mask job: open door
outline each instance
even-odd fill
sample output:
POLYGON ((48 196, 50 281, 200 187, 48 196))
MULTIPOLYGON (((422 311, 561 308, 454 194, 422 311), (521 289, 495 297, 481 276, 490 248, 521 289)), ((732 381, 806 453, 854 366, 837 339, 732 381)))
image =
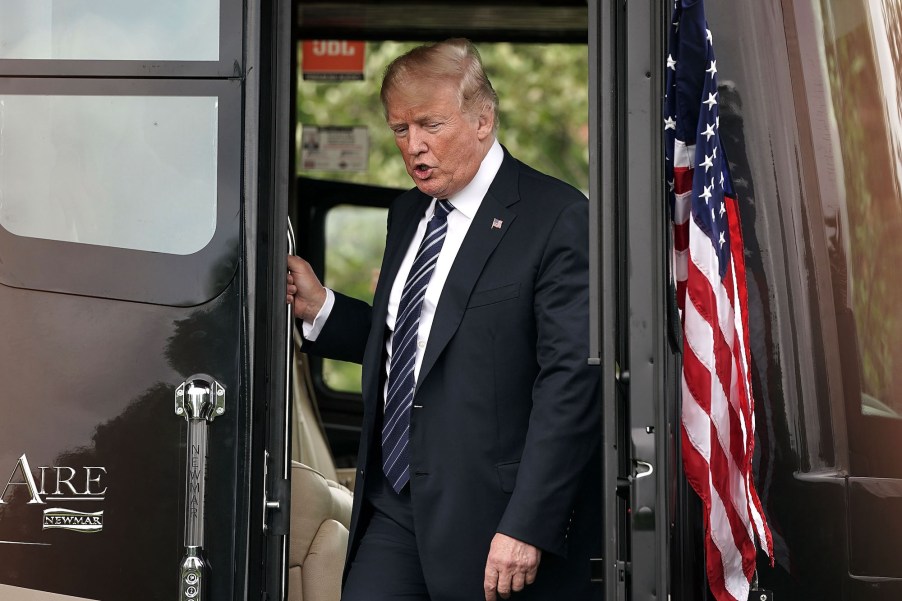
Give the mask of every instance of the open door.
MULTIPOLYGON (((143 599, 245 599, 279 587, 279 564, 268 579, 259 572, 266 548, 283 546, 283 538, 264 538, 264 512, 271 533, 282 506, 269 505, 278 482, 264 483, 265 456, 288 421, 275 407, 284 406, 285 234, 288 192, 277 187, 280 159, 287 165, 292 145, 273 136, 290 86, 278 90, 271 81, 280 52, 269 47, 272 27, 286 15, 290 54, 291 2, 267 4, 234 0, 204 0, 185 4, 150 5, 137 1, 88 3, 63 10, 52 1, 5 7, 0 31, 0 206, 0 470, 0 597, 6 601, 66 599, 102 600, 138 596, 143 599)), ((276 475, 286 454, 272 451, 276 475)))

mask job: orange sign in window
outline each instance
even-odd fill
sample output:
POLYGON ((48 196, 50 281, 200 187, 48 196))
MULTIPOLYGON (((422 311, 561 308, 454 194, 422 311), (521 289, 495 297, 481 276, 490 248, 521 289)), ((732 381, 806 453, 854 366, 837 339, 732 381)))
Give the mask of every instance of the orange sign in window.
POLYGON ((364 79, 365 42, 361 41, 335 40, 304 40, 302 48, 303 79, 308 80, 360 80, 364 79))

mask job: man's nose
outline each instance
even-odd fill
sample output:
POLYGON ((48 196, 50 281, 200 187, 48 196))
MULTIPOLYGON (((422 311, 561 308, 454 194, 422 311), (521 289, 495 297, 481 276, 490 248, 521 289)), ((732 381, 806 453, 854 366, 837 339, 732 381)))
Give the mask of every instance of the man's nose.
POLYGON ((417 155, 426 151, 427 147, 424 137, 418 128, 412 128, 408 131, 407 142, 407 150, 410 155, 417 155))

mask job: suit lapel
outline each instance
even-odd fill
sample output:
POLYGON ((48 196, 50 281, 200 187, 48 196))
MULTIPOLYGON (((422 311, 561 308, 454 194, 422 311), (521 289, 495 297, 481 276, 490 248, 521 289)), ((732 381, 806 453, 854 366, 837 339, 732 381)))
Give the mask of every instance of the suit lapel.
POLYGON ((516 213, 508 208, 519 200, 517 162, 505 151, 505 157, 501 167, 475 215, 452 266, 440 296, 418 378, 418 385, 425 380, 436 361, 458 328, 473 289, 486 263, 506 233, 516 217, 516 213))

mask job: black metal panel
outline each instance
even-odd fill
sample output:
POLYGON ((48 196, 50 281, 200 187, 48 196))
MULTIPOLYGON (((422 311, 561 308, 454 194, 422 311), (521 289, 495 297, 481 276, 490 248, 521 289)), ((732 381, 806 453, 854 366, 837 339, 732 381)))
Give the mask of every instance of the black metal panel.
POLYGON ((258 58, 259 98, 253 99, 258 117, 256 135, 253 142, 257 155, 248 159, 256 162, 256 180, 248 183, 255 188, 256 208, 251 236, 255 242, 253 272, 249 293, 256 299, 249 308, 253 323, 253 396, 257 401, 253 406, 254 440, 250 461, 253 469, 250 505, 250 566, 248 576, 248 596, 276 599, 286 598, 290 502, 288 496, 289 446, 291 438, 288 396, 288 364, 286 360, 288 307, 285 303, 288 209, 294 186, 294 156, 295 40, 293 34, 293 3, 289 0, 259 3, 254 19, 259 28, 254 34, 252 51, 258 58))
POLYGON ((140 598, 146 600, 170 601, 177 597, 177 569, 184 551, 186 422, 174 413, 174 388, 190 374, 206 370, 226 387, 226 413, 210 425, 206 548, 213 568, 212 599, 232 600, 231 572, 239 539, 235 536, 237 479, 246 424, 241 411, 239 348, 239 288, 233 285, 211 302, 191 310, 12 288, 0 285, 0 382, 0 465, 4 503, 0 507, 0 583, 92 599, 140 598), (43 528, 45 509, 60 508, 92 513, 102 511, 102 527, 97 533, 43 528), (22 457, 29 463, 39 494, 36 504, 27 485, 6 482, 25 482, 22 457))
POLYGON ((819 27, 812 13, 803 14, 817 3, 774 2, 708 3, 708 17, 718 60, 721 136, 738 197, 745 246, 756 428, 755 482, 774 538, 775 566, 759 553, 758 574, 763 587, 774 591, 776 599, 810 600, 841 599, 852 601, 895 599, 880 582, 859 586, 850 576, 847 474, 849 453, 844 412, 843 381, 853 374, 843 370, 837 348, 848 338, 838 329, 829 284, 829 264, 823 226, 823 206, 833 184, 820 178, 815 164, 817 137, 827 130, 828 109, 812 101, 802 62, 817 58, 802 47, 814 40, 801 40, 819 27))
POLYGON ((849 538, 850 573, 858 576, 898 579, 902 585, 902 562, 898 561, 902 553, 902 483, 898 479, 886 478, 849 478, 848 494, 849 498, 849 538))
POLYGON ((729 161, 742 222, 746 261, 756 426, 756 485, 774 536, 776 563, 773 569, 763 557, 757 565, 761 586, 774 591, 778 600, 848 599, 843 593, 843 576, 847 569, 844 483, 839 474, 829 472, 836 460, 829 418, 823 419, 829 400, 823 368, 817 357, 818 340, 812 328, 807 299, 813 297, 813 268, 803 252, 809 242, 801 235, 804 209, 801 162, 802 148, 798 122, 806 119, 793 110, 791 65, 782 24, 776 27, 771 20, 784 18, 779 1, 766 5, 749 2, 736 5, 706 4, 718 64, 721 137, 729 161), (811 469, 824 470, 822 476, 806 477, 811 469), (738 18, 748 26, 735 28, 738 18))
POLYGON ((628 324, 628 352, 624 366, 629 372, 629 444, 622 452, 628 453, 631 488, 630 554, 632 599, 650 599, 668 588, 669 535, 667 519, 670 501, 667 493, 670 474, 668 438, 675 425, 667 420, 674 415, 666 403, 674 399, 679 380, 668 370, 670 351, 667 344, 667 311, 669 250, 667 246, 669 223, 664 193, 661 91, 663 87, 664 3, 650 1, 626 3, 624 47, 624 115, 627 123, 621 151, 625 156, 626 195, 622 194, 625 225, 628 233, 625 255, 628 259, 628 312, 624 316, 628 324))
POLYGON ((624 277, 620 256, 624 240, 618 198, 624 188, 621 142, 625 126, 618 93, 622 79, 622 39, 624 24, 621 2, 598 0, 589 3, 589 106, 590 144, 589 148, 590 266, 590 362, 600 364, 603 411, 601 454, 603 544, 601 556, 593 567, 594 577, 603 580, 604 599, 624 600, 628 583, 628 507, 619 489, 624 475, 625 409, 626 389, 618 384, 619 366, 625 345, 624 332, 620 320, 626 301, 625 290, 621 287, 624 277))
POLYGON ((373 40, 437 40, 453 37, 467 37, 475 41, 555 42, 582 43, 587 41, 588 15, 585 1, 570 0, 558 2, 515 2, 500 0, 481 2, 470 0, 459 2, 406 2, 402 1, 384 2, 334 1, 328 2, 299 2, 298 7, 299 37, 323 39, 331 38, 373 40))

